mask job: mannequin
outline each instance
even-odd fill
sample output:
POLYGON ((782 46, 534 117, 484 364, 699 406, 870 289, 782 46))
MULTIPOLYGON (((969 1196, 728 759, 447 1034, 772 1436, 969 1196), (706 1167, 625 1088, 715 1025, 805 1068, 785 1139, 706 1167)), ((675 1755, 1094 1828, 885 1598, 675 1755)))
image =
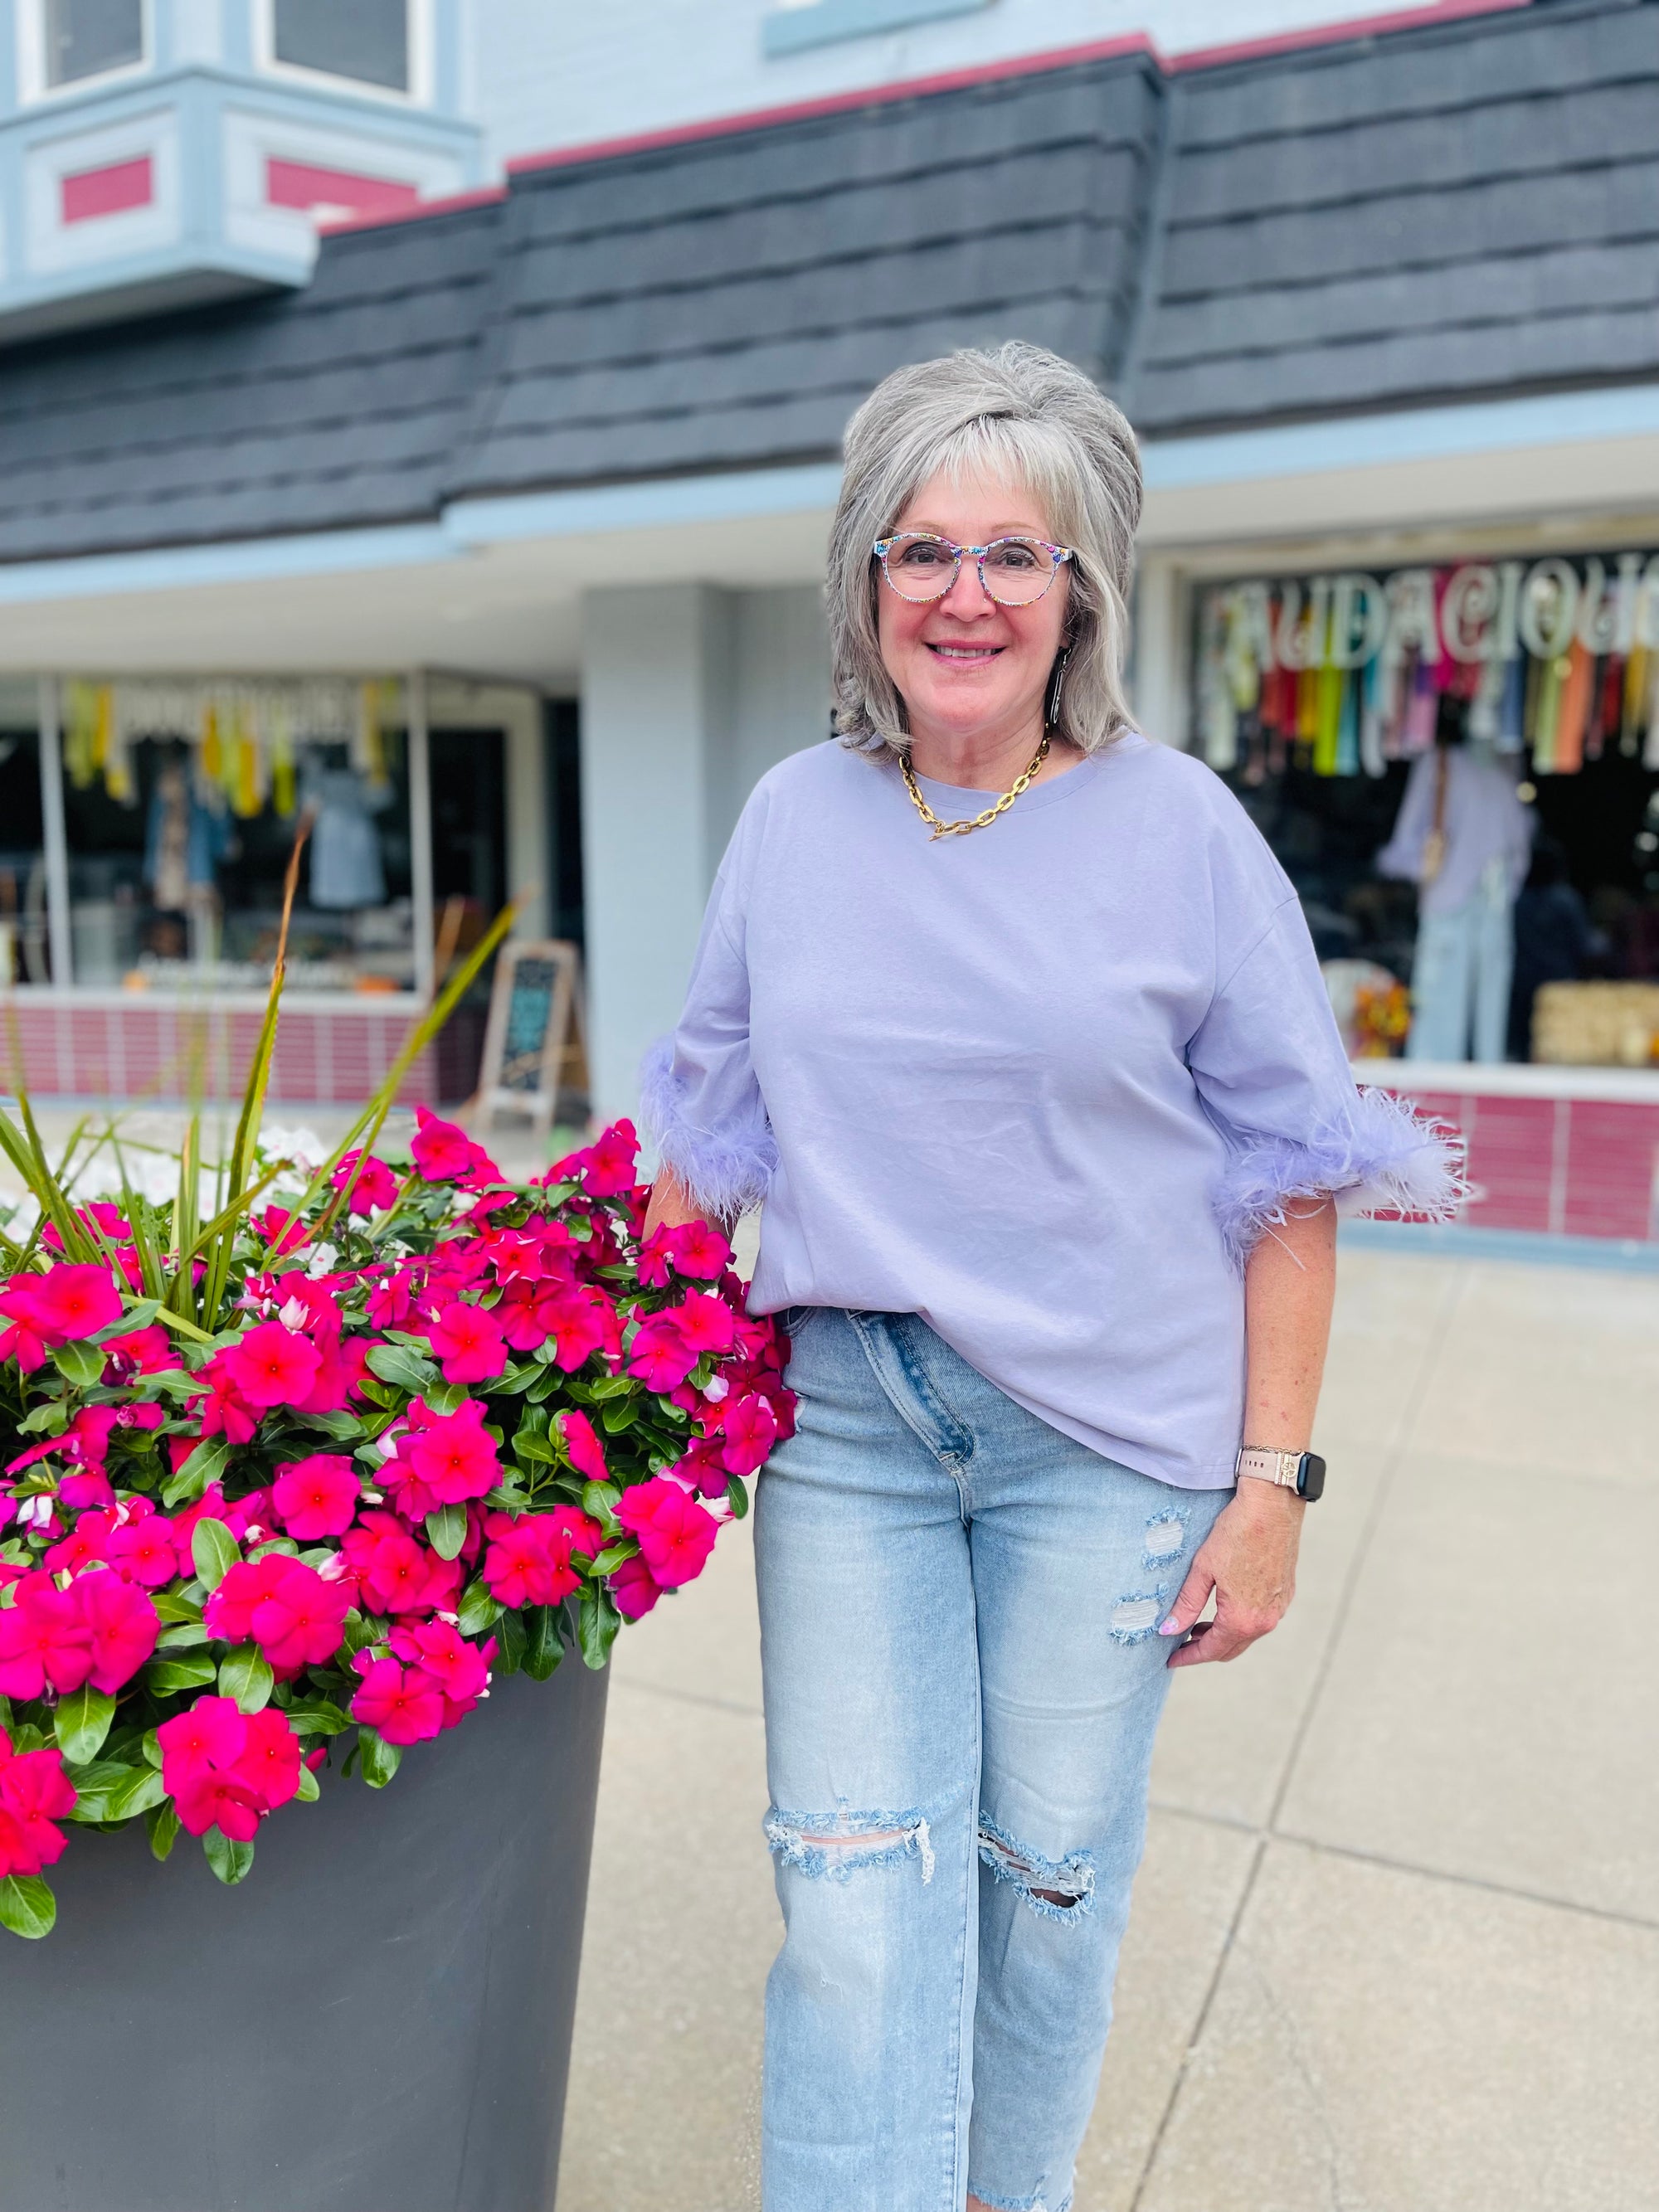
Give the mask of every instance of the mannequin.
POLYGON ((1419 887, 1419 931, 1412 981, 1413 1012, 1405 1056, 1417 1060, 1498 1063, 1504 1060, 1513 959, 1512 907, 1528 870, 1535 820, 1517 793, 1515 759, 1496 756, 1489 744, 1464 739, 1464 702, 1444 695, 1439 702, 1434 746, 1414 761, 1393 835, 1375 859, 1379 874, 1414 882, 1419 887))

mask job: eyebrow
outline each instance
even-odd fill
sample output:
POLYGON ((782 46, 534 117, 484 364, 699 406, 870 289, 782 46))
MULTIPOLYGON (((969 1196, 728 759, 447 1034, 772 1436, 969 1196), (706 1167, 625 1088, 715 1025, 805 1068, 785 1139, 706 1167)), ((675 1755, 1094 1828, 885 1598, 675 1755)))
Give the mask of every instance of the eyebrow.
MULTIPOLYGON (((985 542, 993 542, 997 537, 1007 535, 1029 535, 1048 543, 1043 531, 1030 522, 1002 522, 991 526, 990 535, 985 542)), ((936 523, 923 521, 907 523, 893 533, 918 532, 949 538, 951 533, 936 523)))

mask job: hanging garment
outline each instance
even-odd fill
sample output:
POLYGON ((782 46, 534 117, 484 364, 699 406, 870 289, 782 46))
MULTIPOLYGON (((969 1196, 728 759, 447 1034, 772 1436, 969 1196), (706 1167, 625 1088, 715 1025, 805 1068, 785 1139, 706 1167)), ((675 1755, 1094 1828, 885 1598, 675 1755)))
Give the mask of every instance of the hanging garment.
POLYGON ((1556 717, 1553 773, 1577 774, 1582 767, 1586 732, 1590 710, 1595 659, 1579 639, 1575 639, 1567 657, 1567 671, 1562 682, 1556 717))
POLYGON ((384 904, 386 890, 379 833, 370 816, 391 805, 391 790, 375 791, 354 770, 317 771, 307 777, 302 799, 316 815, 312 835, 309 896, 312 906, 327 909, 356 908, 384 904))
POLYGON ((1380 875, 1419 884, 1419 911, 1425 915, 1459 909, 1468 901, 1489 860, 1501 860, 1513 900, 1528 869, 1535 818, 1518 796, 1513 762, 1499 760, 1485 748, 1460 744, 1420 757, 1413 765, 1393 834, 1373 862, 1380 875), (1443 858, 1437 872, 1425 869, 1436 817, 1440 757, 1444 761, 1443 858))
POLYGON ((1502 1063, 1504 1057, 1513 966, 1513 905, 1515 892, 1504 860, 1495 856, 1484 866, 1472 894, 1455 908, 1425 914, 1419 929, 1411 980, 1413 1013, 1405 1057, 1419 1061, 1502 1063))
POLYGON ((153 904, 163 912, 180 912, 191 908, 199 892, 215 887, 217 866, 229 848, 230 831, 227 819, 200 802, 181 768, 164 768, 153 792, 148 817, 143 880, 150 886, 153 904))
POLYGON ((1516 754, 1524 750, 1528 662, 1526 656, 1519 654, 1503 665, 1504 673, 1498 717, 1496 748, 1499 753, 1516 754))

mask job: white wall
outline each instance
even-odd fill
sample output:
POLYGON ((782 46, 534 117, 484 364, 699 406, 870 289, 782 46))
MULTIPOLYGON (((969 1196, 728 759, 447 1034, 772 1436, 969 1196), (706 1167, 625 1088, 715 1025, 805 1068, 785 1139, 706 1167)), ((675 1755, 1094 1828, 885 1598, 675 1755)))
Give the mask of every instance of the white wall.
POLYGON ((763 55, 762 26, 777 0, 609 0, 597 7, 560 4, 560 0, 470 0, 468 80, 472 112, 485 125, 495 160, 837 93, 1142 32, 1169 54, 1326 24, 1422 9, 1424 0, 998 0, 965 15, 920 22, 908 30, 848 40, 772 60, 763 55))

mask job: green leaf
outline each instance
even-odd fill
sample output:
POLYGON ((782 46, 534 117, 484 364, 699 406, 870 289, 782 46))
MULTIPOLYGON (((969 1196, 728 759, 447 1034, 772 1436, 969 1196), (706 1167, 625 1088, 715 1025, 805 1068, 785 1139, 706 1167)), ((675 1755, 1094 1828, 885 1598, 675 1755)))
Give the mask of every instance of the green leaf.
POLYGON ((65 1759, 78 1765, 94 1759, 108 1735, 116 1708, 116 1698, 87 1686, 62 1696, 52 1717, 55 1738, 65 1759))
POLYGON ((209 1640, 209 1632, 201 1621, 186 1621, 176 1624, 163 1630, 157 1640, 157 1650, 169 1650, 191 1648, 202 1645, 209 1640))
POLYGON ((476 1636, 493 1626, 501 1610, 498 1601, 492 1596, 484 1584, 480 1581, 470 1584, 463 1595, 458 1610, 458 1621, 460 1632, 465 1636, 476 1636))
POLYGON ((274 1684, 272 1668, 253 1644, 238 1646, 227 1654, 218 1669, 219 1692, 234 1699, 241 1713, 249 1714, 261 1711, 269 1702, 274 1684))
POLYGON ((489 1382, 487 1389, 489 1395, 514 1395, 526 1391, 542 1376, 544 1370, 532 1362, 509 1365, 503 1375, 489 1382))
POLYGON ((300 1547, 294 1540, 286 1536, 268 1538, 256 1546, 248 1554, 249 1560, 258 1560, 273 1553, 296 1558, 300 1555, 300 1547))
POLYGON ((556 1611, 550 1607, 538 1607, 529 1610, 527 1620, 527 1642, 523 1664, 526 1672, 535 1680, 546 1680, 557 1668, 564 1653, 558 1632, 556 1611))
POLYGON ((216 1826, 208 1830, 203 1838, 205 1855, 214 1873, 222 1882, 232 1886, 240 1882, 250 1870, 254 1856, 253 1842, 237 1842, 228 1838, 216 1826))
POLYGON ((621 1616, 609 1592, 601 1584, 587 1583, 581 1589, 579 1606, 578 1638, 584 1662, 590 1668, 599 1669, 606 1664, 611 1646, 621 1626, 621 1616))
POLYGON ((48 1882, 38 1877, 9 1876, 0 1881, 0 1923, 15 1934, 27 1939, 40 1939, 51 1932, 56 1919, 56 1899, 48 1882))
POLYGON ((544 1464, 557 1464, 558 1454, 546 1437, 526 1429, 520 1429, 513 1439, 513 1450, 520 1462, 544 1464))
POLYGON ((142 1751, 144 1759, 154 1768, 160 1771, 163 1764, 163 1756, 156 1731, 153 1729, 145 1733, 142 1740, 142 1751))
POLYGON ((160 1617, 165 1621, 184 1623, 199 1623, 202 1617, 201 1606, 178 1592, 151 1592, 151 1599, 160 1617))
POLYGON ((420 1358, 404 1346, 392 1344, 378 1344, 371 1347, 367 1356, 368 1366, 380 1379, 418 1394, 437 1377, 438 1369, 431 1360, 420 1358))
POLYGON ((374 1729, 363 1726, 359 1731, 358 1744, 363 1778, 372 1788, 383 1788, 394 1778, 404 1753, 401 1747, 390 1745, 374 1729))
POLYGON ((429 1542, 441 1558, 449 1560, 458 1557, 465 1540, 467 1528, 467 1514, 464 1505, 451 1504, 439 1508, 425 1516, 425 1528, 429 1542))
POLYGON ((203 1652, 151 1662, 143 1676, 145 1685, 157 1698, 164 1698, 213 1683, 218 1672, 214 1660, 203 1652))
POLYGON ((607 1435, 618 1434, 634 1424, 640 1417, 641 1407, 636 1401, 625 1401, 618 1399, 605 1405, 600 1410, 600 1425, 607 1435))
POLYGON ((527 1633, 522 1615, 514 1610, 502 1613, 498 1626, 499 1651, 496 1665, 500 1672, 508 1675, 517 1673, 522 1665, 527 1644, 527 1633))
POLYGON ((207 1517, 197 1522, 191 1534, 191 1556, 198 1577, 210 1592, 217 1588, 232 1565, 240 1560, 240 1548, 227 1525, 216 1518, 207 1517))
POLYGON ((317 1801, 320 1795, 320 1789, 316 1774, 302 1765, 300 1774, 296 1794, 299 1802, 307 1802, 317 1801))
POLYGON ((71 1409, 64 1400, 51 1400, 37 1406, 17 1425, 19 1435, 59 1434, 66 1428, 71 1417, 71 1409))
POLYGON ((336 1705, 326 1699, 289 1705, 285 1711, 290 1725, 299 1735, 312 1734, 331 1736, 339 1733, 349 1725, 349 1716, 336 1705))
POLYGON ((161 1774, 149 1765, 135 1766, 112 1762, 97 1762, 71 1772, 70 1778, 77 1793, 77 1802, 69 1818, 85 1824, 118 1821, 133 1818, 160 1803, 167 1793, 161 1774))
POLYGON ((592 1560, 590 1571, 595 1576, 605 1576, 628 1559, 636 1555, 639 1548, 635 1539, 625 1538, 605 1547, 592 1560))
POLYGON ((343 1442, 354 1440, 362 1437, 364 1431, 364 1425, 357 1416, 343 1410, 300 1413, 297 1416, 307 1426, 320 1430, 336 1440, 343 1442))
POLYGON ((191 1503, 202 1497, 223 1470, 231 1450, 227 1438, 217 1437, 200 1442, 162 1487, 162 1504, 169 1509, 191 1503))
POLYGON ((59 1346, 52 1352, 52 1364, 71 1384, 82 1388, 92 1388, 100 1381, 105 1364, 105 1354, 92 1344, 77 1341, 59 1346))
POLYGON ((733 1520, 741 1520, 747 1516, 750 1503, 747 1490, 743 1480, 736 1475, 728 1476, 726 1496, 733 1520))
POLYGON ((639 1387, 629 1376, 608 1376, 599 1378, 586 1386, 587 1396, 592 1402, 598 1402, 626 1395, 639 1387))
POLYGON ((530 1494, 514 1485, 503 1484, 497 1486, 487 1493, 483 1502, 488 1506, 499 1510, 520 1511, 531 1504, 530 1494))
POLYGON ((452 1415, 470 1395, 467 1386, 460 1383, 446 1383, 427 1387, 423 1394, 424 1401, 432 1411, 441 1415, 452 1415))
POLYGON ((611 1483, 590 1482, 584 1483, 582 1493, 583 1510, 592 1517, 604 1522, 610 1518, 621 1498, 621 1488, 611 1483))
POLYGON ((166 1799, 145 1816, 153 1855, 158 1862, 165 1862, 170 1853, 179 1829, 179 1823, 176 1808, 171 1799, 166 1799))

